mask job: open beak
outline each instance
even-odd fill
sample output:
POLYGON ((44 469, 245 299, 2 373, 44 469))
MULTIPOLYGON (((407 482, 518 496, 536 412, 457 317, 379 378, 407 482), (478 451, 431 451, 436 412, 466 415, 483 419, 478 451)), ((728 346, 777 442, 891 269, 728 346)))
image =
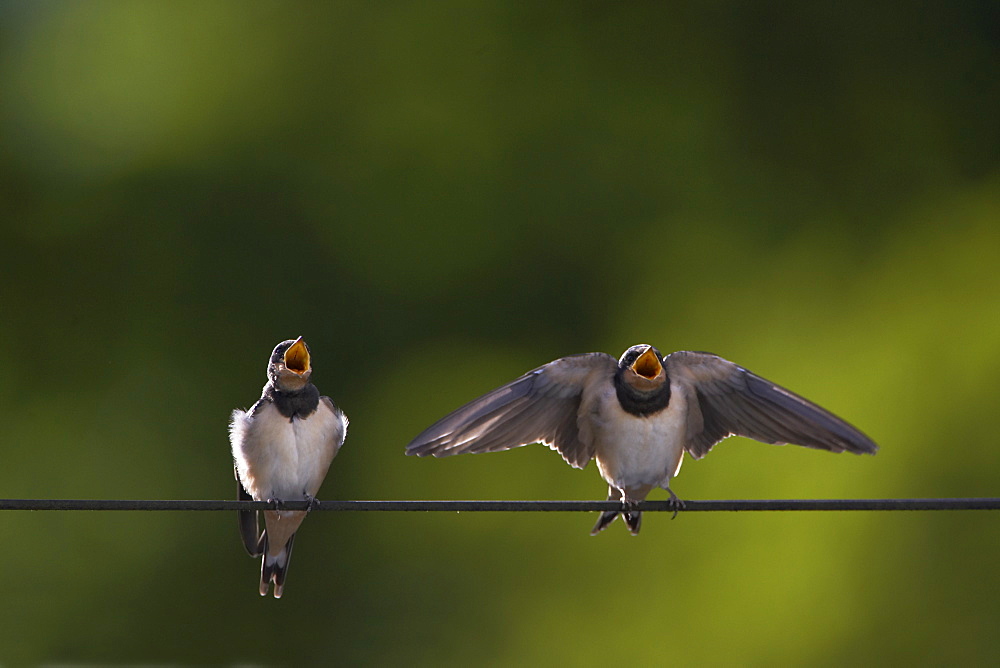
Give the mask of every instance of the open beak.
POLYGON ((631 369, 637 374, 650 380, 655 379, 661 372, 662 366, 653 348, 649 347, 646 351, 639 356, 631 366, 631 369))
POLYGON ((284 366, 289 370, 301 376, 311 370, 309 352, 307 347, 301 336, 288 348, 284 355, 284 366))

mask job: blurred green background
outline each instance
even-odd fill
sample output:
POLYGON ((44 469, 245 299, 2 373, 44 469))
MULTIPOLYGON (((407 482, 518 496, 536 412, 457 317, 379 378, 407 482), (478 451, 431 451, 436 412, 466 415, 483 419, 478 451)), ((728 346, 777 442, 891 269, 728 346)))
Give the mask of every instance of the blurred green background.
MULTIPOLYGON (((877 458, 861 458, 732 439, 684 468, 674 488, 683 499, 997 496, 1000 453, 993 424, 1000 406, 1000 13, 995 2, 919 3, 525 3, 33 2, 0 3, 0 394, 0 498, 218 499, 235 495, 226 429, 229 412, 257 400, 272 346, 300 334, 312 345, 316 384, 352 418, 349 436, 319 496, 328 499, 601 499, 606 490, 594 466, 576 472, 540 445, 492 455, 423 460, 402 456, 407 440, 457 405, 557 356, 599 350, 617 355, 632 343, 717 352, 846 416, 883 446, 877 458)), ((466 665, 698 665, 993 664, 1000 655, 996 513, 844 513, 650 514, 638 539, 618 524, 592 539, 593 513, 317 513, 303 525, 282 601, 257 596, 258 564, 244 555, 231 513, 1 512, 5 576, 0 613, 0 662, 175 663, 466 665)))

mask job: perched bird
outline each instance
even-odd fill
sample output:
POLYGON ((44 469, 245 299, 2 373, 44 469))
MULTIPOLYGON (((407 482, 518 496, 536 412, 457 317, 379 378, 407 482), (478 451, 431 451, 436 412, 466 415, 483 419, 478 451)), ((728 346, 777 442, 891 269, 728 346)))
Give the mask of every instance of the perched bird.
MULTIPOLYGON (((312 371, 310 353, 306 343, 300 338, 279 343, 271 354, 267 370, 268 381, 259 400, 248 411, 234 410, 229 428, 239 499, 278 502, 307 500, 312 504, 333 459, 345 440, 348 419, 329 397, 321 396, 310 380, 312 371)), ((246 550, 252 557, 263 556, 259 592, 266 596, 272 581, 274 598, 281 598, 296 531, 309 511, 264 510, 265 531, 259 535, 257 511, 239 511, 239 529, 246 550)))
POLYGON ((621 514, 633 535, 639 532, 642 514, 633 508, 658 486, 669 493, 675 509, 683 505, 670 487, 670 479, 678 474, 685 451, 699 460, 717 443, 734 434, 773 444, 792 443, 833 452, 876 453, 877 445, 859 430, 815 404, 716 355, 702 352, 675 352, 665 357, 654 347, 644 344, 629 347, 618 361, 604 352, 563 357, 540 367, 452 412, 425 430, 406 447, 409 455, 442 457, 457 454, 502 451, 539 441, 558 451, 569 465, 582 469, 595 458, 600 474, 609 486, 609 500, 620 501, 633 509, 604 511, 591 533, 595 536, 621 514))

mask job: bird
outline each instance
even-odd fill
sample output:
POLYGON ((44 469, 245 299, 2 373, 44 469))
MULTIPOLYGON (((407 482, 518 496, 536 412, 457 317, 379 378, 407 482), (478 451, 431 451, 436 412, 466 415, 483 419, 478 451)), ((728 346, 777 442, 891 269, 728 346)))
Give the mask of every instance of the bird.
POLYGON ((258 512, 251 510, 238 510, 239 531, 245 548, 251 557, 261 557, 260 596, 266 596, 272 583, 274 598, 281 598, 296 532, 309 511, 281 509, 281 503, 289 501, 308 501, 310 510, 315 506, 317 493, 346 436, 348 419, 329 397, 321 395, 310 379, 312 372, 310 349, 301 336, 277 344, 270 356, 267 369, 268 380, 258 401, 247 411, 237 409, 232 412, 229 430, 239 500, 269 501, 275 503, 276 510, 263 510, 265 529, 259 534, 258 512))
POLYGON ((719 442, 734 434, 777 445, 790 443, 837 453, 874 454, 879 447, 864 433, 816 404, 717 355, 708 352, 680 351, 665 356, 649 343, 629 347, 617 361, 609 354, 598 352, 563 357, 539 367, 453 411, 420 433, 406 446, 406 455, 444 457, 458 454, 502 451, 537 442, 557 451, 571 467, 582 469, 593 459, 608 488, 608 500, 622 503, 622 509, 602 512, 590 535, 597 535, 621 515, 632 535, 640 533, 641 513, 637 507, 655 487, 668 491, 675 516, 683 504, 669 485, 679 471, 685 453, 700 460, 719 442))

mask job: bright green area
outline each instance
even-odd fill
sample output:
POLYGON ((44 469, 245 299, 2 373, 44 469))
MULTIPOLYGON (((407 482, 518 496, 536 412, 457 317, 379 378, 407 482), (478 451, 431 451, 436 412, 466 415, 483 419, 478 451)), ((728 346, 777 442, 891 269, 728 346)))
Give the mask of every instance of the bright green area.
MULTIPOLYGON (((0 407, 0 498, 233 498, 226 425, 229 412, 257 399, 271 346, 301 333, 313 348, 316 384, 351 416, 350 434, 320 496, 333 499, 598 499, 606 490, 594 468, 576 472, 539 445, 499 454, 419 461, 401 454, 410 437, 467 399, 561 355, 597 350, 618 354, 632 343, 717 352, 844 415, 882 444, 878 457, 863 458, 733 440, 685 466, 674 487, 683 499, 1000 496, 1000 145, 1000 18, 995 3, 448 3, 191 2, 8 2, 0 5, 0 407)), ((0 662, 265 664, 496 665, 994 665, 1000 653, 1000 513, 777 513, 649 515, 637 539, 619 524, 592 539, 590 514, 315 514, 303 525, 282 601, 257 596, 257 566, 244 555, 230 513, 0 513, 5 575, 0 616, 0 662)))

